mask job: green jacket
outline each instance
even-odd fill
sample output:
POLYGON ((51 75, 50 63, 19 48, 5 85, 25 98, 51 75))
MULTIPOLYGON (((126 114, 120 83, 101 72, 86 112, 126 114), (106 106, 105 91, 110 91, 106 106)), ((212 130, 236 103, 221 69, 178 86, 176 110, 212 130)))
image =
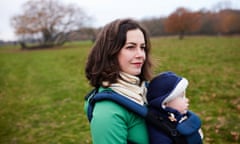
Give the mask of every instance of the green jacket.
POLYGON ((148 144, 148 135, 145 120, 132 112, 128 111, 127 109, 112 101, 107 100, 96 102, 93 113, 93 117, 91 121, 90 126, 91 133, 93 144, 127 144, 127 140, 137 144, 148 144))

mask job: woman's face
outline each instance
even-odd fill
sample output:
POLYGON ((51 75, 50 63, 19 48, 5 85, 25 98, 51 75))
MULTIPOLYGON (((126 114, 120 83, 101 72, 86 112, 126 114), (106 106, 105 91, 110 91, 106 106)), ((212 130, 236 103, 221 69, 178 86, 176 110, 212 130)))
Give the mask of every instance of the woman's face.
POLYGON ((141 30, 139 29, 135 29, 133 30, 129 30, 126 35, 126 42, 124 46, 121 49, 118 55, 118 60, 120 67, 121 71, 135 76, 140 74, 146 57, 145 48, 146 46, 144 36, 141 30))

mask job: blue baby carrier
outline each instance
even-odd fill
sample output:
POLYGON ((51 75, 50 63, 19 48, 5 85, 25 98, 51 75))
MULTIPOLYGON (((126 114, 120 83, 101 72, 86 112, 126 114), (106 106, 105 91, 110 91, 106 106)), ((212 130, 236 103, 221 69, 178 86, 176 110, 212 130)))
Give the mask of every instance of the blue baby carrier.
MULTIPOLYGON (((171 123, 167 122, 164 118, 158 115, 157 117, 154 113, 154 112, 147 110, 149 109, 145 106, 140 105, 133 101, 115 92, 110 89, 104 89, 103 91, 99 92, 98 93, 98 89, 93 89, 90 93, 85 96, 86 108, 87 117, 89 121, 90 122, 91 122, 93 110, 94 110, 94 106, 96 102, 106 100, 112 101, 120 105, 142 117, 146 120, 146 122, 151 124, 155 126, 156 128, 161 130, 165 132, 172 138, 175 144, 193 144, 189 142, 188 143, 186 137, 179 133, 179 132, 176 127, 174 127, 171 123)), ((199 125, 201 125, 199 120, 199 125)))

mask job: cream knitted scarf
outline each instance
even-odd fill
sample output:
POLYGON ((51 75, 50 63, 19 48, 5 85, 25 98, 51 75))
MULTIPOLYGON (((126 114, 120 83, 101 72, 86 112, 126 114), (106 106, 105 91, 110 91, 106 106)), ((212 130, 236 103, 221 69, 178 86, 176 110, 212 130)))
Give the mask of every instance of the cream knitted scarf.
POLYGON ((138 77, 131 75, 128 74, 123 72, 120 72, 120 77, 117 81, 119 82, 111 84, 110 87, 112 90, 124 96, 137 103, 141 105, 143 105, 147 102, 146 98, 146 94, 147 90, 144 82, 140 83, 140 79, 138 77))

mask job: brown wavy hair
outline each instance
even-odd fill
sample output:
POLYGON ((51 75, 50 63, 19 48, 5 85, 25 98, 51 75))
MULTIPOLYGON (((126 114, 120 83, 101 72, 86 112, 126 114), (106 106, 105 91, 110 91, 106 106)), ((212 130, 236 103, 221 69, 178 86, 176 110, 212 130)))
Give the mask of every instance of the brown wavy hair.
POLYGON ((142 70, 139 76, 140 80, 142 81, 146 80, 150 80, 152 75, 151 68, 152 64, 149 55, 150 50, 151 46, 149 36, 145 28, 136 21, 132 19, 118 19, 103 27, 98 35, 94 45, 93 46, 90 53, 89 53, 85 69, 86 76, 92 86, 96 87, 103 86, 102 82, 105 81, 109 84, 116 82, 119 76, 120 68, 118 61, 118 54, 123 46, 125 45, 127 32, 130 30, 140 29, 143 33, 145 41, 146 47, 145 49, 146 57, 142 70))

